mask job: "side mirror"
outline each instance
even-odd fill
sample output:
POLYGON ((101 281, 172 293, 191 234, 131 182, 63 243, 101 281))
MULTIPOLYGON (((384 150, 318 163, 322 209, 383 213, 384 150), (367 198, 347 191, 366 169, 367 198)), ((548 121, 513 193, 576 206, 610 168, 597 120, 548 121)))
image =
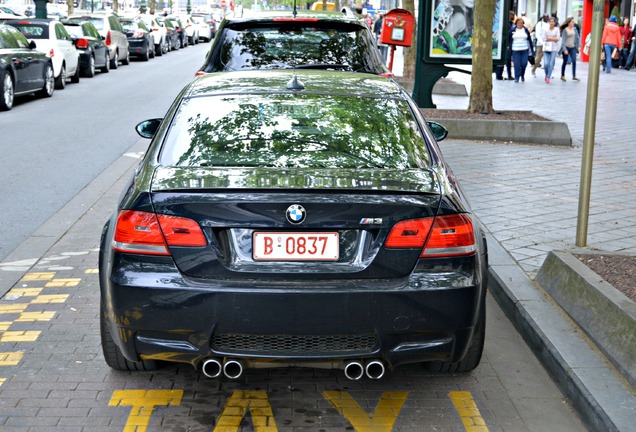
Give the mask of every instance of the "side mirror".
POLYGON ((442 125, 436 122, 428 122, 428 124, 436 140, 436 141, 440 142, 446 138, 448 134, 448 130, 442 125))
POLYGON ((35 41, 33 40, 31 40, 29 44, 29 49, 34 50, 35 50, 37 46, 36 45, 35 41))
POLYGON ((150 119, 140 122, 135 128, 138 134, 143 138, 152 139, 156 133, 163 119, 150 119))

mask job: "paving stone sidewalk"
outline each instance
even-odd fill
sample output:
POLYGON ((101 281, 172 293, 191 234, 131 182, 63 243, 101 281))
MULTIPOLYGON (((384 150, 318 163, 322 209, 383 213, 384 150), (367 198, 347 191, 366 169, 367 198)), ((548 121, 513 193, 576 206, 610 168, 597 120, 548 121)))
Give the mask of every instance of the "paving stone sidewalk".
MULTIPOLYGON (((587 93, 588 65, 579 61, 576 74, 582 79, 579 83, 557 79, 545 85, 543 71, 538 70, 536 79, 528 73, 525 83, 493 80, 493 103, 496 110, 530 110, 551 119, 568 123, 575 144, 572 148, 504 143, 457 141, 450 137, 441 143, 442 150, 466 191, 477 214, 494 236, 531 276, 535 275, 550 250, 575 248, 582 154, 583 128, 587 93)), ((636 100, 629 97, 628 90, 636 85, 636 71, 616 70, 609 74, 601 73, 600 78, 587 247, 604 251, 636 253, 636 127, 626 114, 636 110, 636 100)), ((469 97, 433 95, 433 100, 439 109, 467 109, 469 97)), ((467 86, 470 93, 470 75, 451 72, 450 78, 467 86)), ((561 62, 557 61, 556 74, 560 73, 561 62)))

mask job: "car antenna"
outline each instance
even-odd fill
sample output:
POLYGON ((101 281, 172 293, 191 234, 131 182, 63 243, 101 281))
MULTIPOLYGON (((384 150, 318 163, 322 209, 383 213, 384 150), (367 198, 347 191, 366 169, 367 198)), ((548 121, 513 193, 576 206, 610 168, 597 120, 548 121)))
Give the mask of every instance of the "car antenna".
POLYGON ((297 11, 296 0, 294 0, 293 9, 293 17, 296 18, 297 16, 297 11))
POLYGON ((296 91, 304 90, 305 88, 304 84, 300 81, 299 81, 297 76, 295 73, 293 77, 286 85, 287 90, 298 90, 296 91))

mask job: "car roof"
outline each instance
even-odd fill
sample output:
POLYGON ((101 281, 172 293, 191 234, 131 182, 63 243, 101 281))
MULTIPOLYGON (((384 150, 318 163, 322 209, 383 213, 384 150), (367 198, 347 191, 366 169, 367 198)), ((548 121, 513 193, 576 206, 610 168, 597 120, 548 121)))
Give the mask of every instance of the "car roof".
POLYGON ((294 12, 289 10, 282 11, 278 10, 274 11, 252 12, 241 17, 237 17, 229 15, 225 17, 226 21, 233 23, 268 21, 273 21, 277 19, 282 19, 301 22, 305 20, 331 21, 335 21, 347 23, 353 23, 361 25, 359 18, 352 15, 345 15, 344 13, 335 11, 321 11, 299 10, 294 16, 294 12))
POLYGON ((5 20, 4 23, 9 25, 22 24, 49 24, 53 22, 59 22, 55 19, 45 18, 41 18, 17 17, 10 20, 5 20))
POLYGON ((204 75, 191 82, 184 92, 184 98, 220 95, 224 94, 287 93, 295 91, 287 89, 287 85, 295 76, 304 86, 304 90, 294 90, 300 93, 323 94, 350 96, 363 96, 399 98, 404 96, 402 88, 393 81, 384 77, 356 72, 304 70, 300 69, 290 69, 286 70, 259 70, 232 72, 221 72, 204 75))

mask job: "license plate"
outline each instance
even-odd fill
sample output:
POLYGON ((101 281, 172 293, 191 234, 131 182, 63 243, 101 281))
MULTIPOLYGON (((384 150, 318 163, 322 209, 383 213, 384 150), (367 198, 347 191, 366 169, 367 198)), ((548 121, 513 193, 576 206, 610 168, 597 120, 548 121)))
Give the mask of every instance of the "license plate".
POLYGON ((288 233, 256 232, 253 235, 253 258, 257 261, 337 261, 339 257, 339 234, 336 232, 318 232, 288 233))

